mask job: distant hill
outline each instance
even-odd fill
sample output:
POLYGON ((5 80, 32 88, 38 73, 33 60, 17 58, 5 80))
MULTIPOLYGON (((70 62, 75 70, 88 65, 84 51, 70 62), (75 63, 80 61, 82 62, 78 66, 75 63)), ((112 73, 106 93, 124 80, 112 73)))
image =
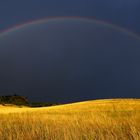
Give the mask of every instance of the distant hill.
POLYGON ((10 104, 23 105, 28 105, 29 103, 26 97, 25 97, 18 95, 9 95, 5 96, 0 96, 0 103, 4 105, 5 104, 10 104))
POLYGON ((4 105, 7 104, 21 105, 33 107, 39 107, 50 106, 57 105, 60 103, 49 103, 35 102, 29 102, 27 98, 27 97, 22 96, 18 95, 8 95, 4 96, 0 96, 0 104, 4 105))

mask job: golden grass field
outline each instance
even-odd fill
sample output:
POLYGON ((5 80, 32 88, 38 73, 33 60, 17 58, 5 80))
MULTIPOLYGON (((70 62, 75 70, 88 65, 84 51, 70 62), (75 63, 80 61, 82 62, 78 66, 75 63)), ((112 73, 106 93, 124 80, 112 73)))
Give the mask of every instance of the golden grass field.
POLYGON ((11 106, 0 106, 0 140, 140 140, 140 99, 112 99, 108 100, 106 99, 104 100, 98 100, 88 101, 70 104, 48 107, 34 108, 11 106))

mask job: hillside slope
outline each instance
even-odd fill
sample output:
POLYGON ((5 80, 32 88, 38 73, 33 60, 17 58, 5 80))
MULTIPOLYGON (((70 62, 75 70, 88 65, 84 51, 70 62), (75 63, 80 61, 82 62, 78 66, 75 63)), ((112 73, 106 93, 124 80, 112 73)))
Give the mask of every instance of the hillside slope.
POLYGON ((33 108, 25 107, 20 108, 17 106, 0 106, 0 139, 2 140, 6 139, 23 140, 27 139, 30 140, 62 140, 91 140, 95 139, 104 140, 109 139, 107 140, 121 139, 125 140, 134 139, 138 140, 140 137, 140 99, 106 99, 102 100, 87 101, 83 102, 55 106, 49 107, 33 108))

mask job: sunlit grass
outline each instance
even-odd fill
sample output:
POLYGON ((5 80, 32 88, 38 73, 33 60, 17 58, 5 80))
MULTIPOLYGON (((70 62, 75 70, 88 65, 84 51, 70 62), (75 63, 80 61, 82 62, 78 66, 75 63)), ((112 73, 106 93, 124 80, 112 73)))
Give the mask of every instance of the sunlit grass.
POLYGON ((83 102, 64 105, 60 105, 51 107, 33 108, 22 107, 12 106, 0 106, 0 140, 132 140, 140 140, 140 99, 117 99, 115 100, 99 100, 83 102))

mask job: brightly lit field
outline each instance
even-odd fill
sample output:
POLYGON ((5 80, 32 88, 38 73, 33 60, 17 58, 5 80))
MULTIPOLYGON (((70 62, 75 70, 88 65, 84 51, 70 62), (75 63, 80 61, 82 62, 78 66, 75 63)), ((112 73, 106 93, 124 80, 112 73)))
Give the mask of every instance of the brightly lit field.
POLYGON ((0 140, 140 140, 140 99, 114 99, 106 100, 100 100, 88 101, 70 104, 54 106, 52 107, 30 108, 26 107, 20 107, 7 105, 5 106, 0 105, 0 140))

